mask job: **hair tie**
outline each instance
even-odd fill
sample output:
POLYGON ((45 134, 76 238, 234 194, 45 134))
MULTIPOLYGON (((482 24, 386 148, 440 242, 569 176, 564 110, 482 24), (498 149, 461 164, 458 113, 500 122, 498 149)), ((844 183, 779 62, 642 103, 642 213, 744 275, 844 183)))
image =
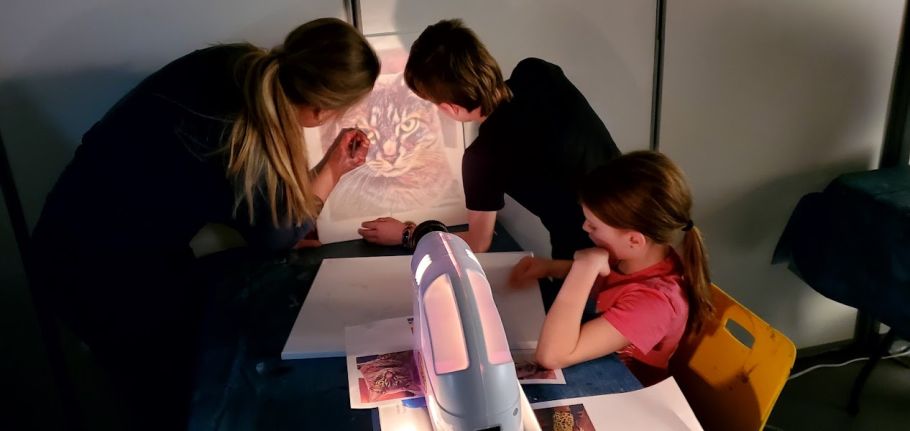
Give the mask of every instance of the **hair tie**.
POLYGON ((274 61, 279 62, 285 57, 285 50, 281 47, 276 47, 268 50, 267 55, 268 58, 274 61))
POLYGON ((686 224, 682 229, 682 231, 686 232, 690 230, 694 227, 694 223, 691 219, 689 220, 688 220, 686 224))

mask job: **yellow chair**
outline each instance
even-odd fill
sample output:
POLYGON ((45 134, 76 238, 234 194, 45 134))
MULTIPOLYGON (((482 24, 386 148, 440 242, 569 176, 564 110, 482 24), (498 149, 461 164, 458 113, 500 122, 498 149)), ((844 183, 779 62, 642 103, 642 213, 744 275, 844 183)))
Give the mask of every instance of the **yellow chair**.
POLYGON ((741 431, 762 429, 788 377, 795 359, 795 346, 788 338, 765 322, 720 289, 712 284, 713 302, 716 309, 713 319, 706 323, 700 335, 682 341, 671 362, 671 371, 705 430, 741 431))

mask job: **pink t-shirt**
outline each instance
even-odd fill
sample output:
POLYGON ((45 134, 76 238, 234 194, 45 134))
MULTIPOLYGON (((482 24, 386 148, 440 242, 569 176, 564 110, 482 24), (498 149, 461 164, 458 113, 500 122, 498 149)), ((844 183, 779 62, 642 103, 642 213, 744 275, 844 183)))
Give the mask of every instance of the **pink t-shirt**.
POLYGON ((643 270, 630 274, 622 274, 614 270, 605 278, 598 278, 595 288, 599 289, 596 299, 597 311, 632 343, 618 352, 619 356, 645 386, 658 382, 667 376, 668 361, 676 350, 685 331, 689 308, 683 281, 681 264, 675 252, 671 251, 666 259, 643 270))

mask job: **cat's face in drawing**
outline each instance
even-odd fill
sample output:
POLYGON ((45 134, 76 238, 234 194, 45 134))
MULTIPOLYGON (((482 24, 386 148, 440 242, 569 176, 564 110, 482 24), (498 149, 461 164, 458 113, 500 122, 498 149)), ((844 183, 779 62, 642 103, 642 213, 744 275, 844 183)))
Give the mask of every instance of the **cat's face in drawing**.
POLYGON ((322 146, 325 151, 331 144, 329 137, 335 137, 342 128, 357 127, 366 133, 371 143, 365 164, 345 175, 334 191, 328 203, 334 217, 341 219, 362 217, 366 214, 385 214, 424 208, 446 200, 457 199, 460 189, 455 172, 449 164, 447 152, 454 143, 444 143, 444 133, 439 111, 433 104, 417 97, 405 85, 402 74, 388 76, 381 76, 367 99, 344 112, 323 136, 322 146))
POLYGON ((371 145, 365 165, 374 175, 382 177, 398 177, 421 165, 421 158, 428 149, 438 143, 439 117, 437 109, 431 104, 419 98, 408 90, 402 78, 398 77, 388 83, 377 83, 368 102, 359 104, 346 111, 340 123, 359 128, 367 134, 371 145))

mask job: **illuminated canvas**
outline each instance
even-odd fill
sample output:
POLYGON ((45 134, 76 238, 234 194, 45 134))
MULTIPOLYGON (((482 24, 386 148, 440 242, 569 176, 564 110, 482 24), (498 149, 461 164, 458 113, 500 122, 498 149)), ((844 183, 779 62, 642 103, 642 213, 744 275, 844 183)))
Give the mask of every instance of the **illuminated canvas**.
POLYGON ((350 127, 361 128, 368 136, 372 144, 365 164, 344 176, 330 196, 317 222, 320 242, 327 243, 360 238, 357 231, 362 222, 385 216, 418 222, 428 219, 437 219, 449 225, 467 223, 461 176, 461 159, 464 152, 463 126, 444 115, 432 104, 417 97, 406 86, 402 75, 408 54, 397 35, 368 38, 382 59, 382 70, 369 97, 319 128, 306 129, 305 134, 310 160, 318 162, 341 130, 350 127))

